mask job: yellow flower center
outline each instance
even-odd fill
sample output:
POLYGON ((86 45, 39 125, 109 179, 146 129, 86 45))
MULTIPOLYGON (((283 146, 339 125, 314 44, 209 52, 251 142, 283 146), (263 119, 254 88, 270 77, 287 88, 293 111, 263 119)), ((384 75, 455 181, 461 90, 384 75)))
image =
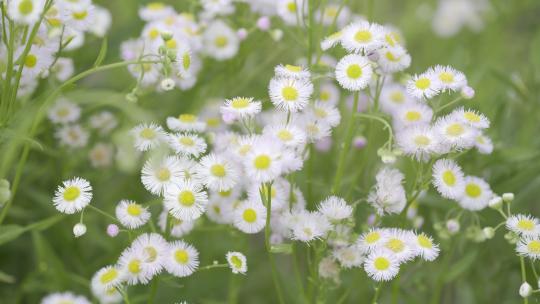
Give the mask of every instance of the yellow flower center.
POLYGON ((452 83, 454 80, 454 75, 452 73, 446 72, 442 72, 439 74, 439 78, 442 82, 447 83, 452 83))
POLYGON ((467 111, 469 112, 465 112, 464 115, 465 119, 466 119, 471 122, 479 122, 481 121, 481 117, 475 113, 473 112, 467 111))
POLYGON ((88 15, 88 11, 86 10, 78 12, 73 12, 72 15, 74 19, 79 20, 84 20, 88 15))
POLYGON ((467 183, 465 190, 466 194, 470 197, 475 198, 479 197, 482 193, 482 189, 477 184, 473 183, 469 183, 468 185, 467 183))
POLYGON ((189 260, 189 255, 187 251, 185 250, 180 249, 175 252, 175 259, 178 263, 183 264, 187 264, 189 260))
POLYGON ((418 89, 423 90, 425 90, 429 88, 431 84, 431 81, 427 78, 420 78, 416 80, 415 85, 418 89))
POLYGON ((241 155, 246 155, 251 149, 251 145, 246 144, 246 145, 241 146, 238 151, 241 155))
POLYGON ((456 177, 452 171, 448 170, 442 174, 442 179, 444 183, 450 186, 454 186, 456 183, 456 177))
POLYGON ((387 53, 386 51, 385 57, 390 61, 395 62, 399 61, 399 57, 394 56, 394 54, 388 51, 387 53))
POLYGON ((355 40, 360 43, 366 43, 371 41, 372 39, 372 33, 366 30, 361 30, 356 33, 354 37, 355 40))
POLYGON ((183 55, 182 59, 182 62, 184 70, 188 70, 190 66, 191 62, 191 56, 187 52, 183 55))
POLYGON ((25 67, 32 68, 36 66, 37 62, 37 58, 36 56, 32 54, 28 54, 25 58, 25 59, 24 63, 25 67))
POLYGON ((246 98, 234 98, 231 102, 231 106, 236 109, 242 109, 248 107, 250 104, 250 99, 246 98))
POLYGON ((119 273, 118 272, 115 268, 112 268, 108 270, 101 275, 100 280, 102 284, 106 284, 109 283, 118 277, 119 273))
POLYGON ((220 177, 220 178, 226 176, 226 171, 224 166, 220 164, 215 164, 211 166, 210 170, 213 176, 220 177))
POLYGON ((218 194, 222 197, 228 197, 232 194, 232 190, 228 190, 226 191, 219 191, 218 194))
POLYGON ((535 240, 531 240, 527 246, 527 247, 530 252, 534 254, 540 254, 540 241, 535 240))
POLYGON ((269 168, 271 163, 271 159, 269 156, 265 155, 258 155, 254 160, 254 164, 255 168, 261 170, 265 170, 269 168))
POLYGON ((257 218, 257 214, 256 214, 255 210, 251 209, 247 209, 243 212, 243 216, 242 214, 244 221, 245 221, 249 223, 253 223, 255 222, 257 218))
POLYGON ((377 232, 372 232, 368 234, 367 234, 365 238, 366 243, 371 244, 377 242, 380 238, 380 234, 377 232))
POLYGON ((464 129, 462 125, 458 123, 453 123, 446 128, 447 134, 451 135, 452 136, 458 136, 464 133, 464 129))
POLYGON ((320 94, 320 99, 323 101, 328 101, 330 98, 330 93, 327 91, 321 91, 320 94))
POLYGON ((292 13, 295 13, 297 8, 296 3, 293 1, 292 1, 287 4, 287 10, 292 13))
POLYGON ((231 264, 235 267, 233 268, 241 268, 242 266, 242 261, 238 256, 234 255, 233 255, 230 260, 231 264))
POLYGON ((157 175, 158 180, 159 180, 163 182, 167 181, 170 179, 171 173, 169 169, 167 168, 160 168, 157 172, 156 177, 157 175))
POLYGON ((394 239, 390 239, 385 245, 386 247, 395 253, 397 253, 403 251, 405 248, 405 243, 399 239, 393 238, 394 239))
POLYGON ((387 270, 390 266, 390 262, 387 258, 381 257, 379 257, 374 260, 374 266, 376 270, 382 271, 387 270))
POLYGON ((192 123, 196 121, 198 117, 192 114, 180 114, 178 118, 181 122, 188 123, 192 123))
POLYGON ((210 127, 216 127, 220 125, 220 120, 217 118, 208 118, 206 121, 207 125, 210 127))
POLYGON ((156 134, 154 130, 150 128, 145 128, 140 132, 140 136, 145 139, 150 140, 155 138, 156 134))
POLYGON ((80 194, 80 190, 78 187, 74 186, 70 186, 65 189, 63 194, 64 200, 68 201, 69 202, 76 200, 79 196, 80 194))
POLYGON ((128 271, 131 273, 138 274, 141 270, 141 264, 140 260, 136 259, 131 261, 128 263, 128 271))
POLYGON ((149 3, 146 7, 150 10, 159 10, 164 8, 166 6, 163 3, 159 2, 151 2, 153 3, 149 3))
POLYGON ((159 37, 160 33, 156 28, 152 28, 148 33, 148 34, 152 41, 153 40, 154 40, 159 37))
POLYGON ((420 120, 422 116, 420 112, 414 111, 408 111, 405 116, 405 118, 406 120, 411 122, 418 121, 420 120))
POLYGON ((219 36, 215 38, 214 43, 216 47, 221 48, 225 47, 228 43, 228 38, 224 36, 219 36))
POLYGON ((433 246, 433 245, 430 239, 426 236, 422 234, 420 235, 418 235, 417 239, 420 246, 424 248, 432 248, 433 246))
POLYGON ((192 191, 186 190, 183 191, 182 190, 178 196, 178 202, 182 205, 188 207, 192 206, 195 202, 195 196, 192 191))
POLYGON ((531 231, 535 228, 535 225, 533 221, 526 219, 522 219, 518 221, 517 226, 519 228, 522 230, 531 231))
POLYGON ((394 103, 398 103, 399 104, 403 103, 404 99, 404 94, 400 91, 395 91, 390 94, 390 98, 394 103))
POLYGON ((282 94, 283 98, 287 101, 295 101, 298 97, 298 90, 295 88, 291 86, 287 86, 282 89, 282 94))
POLYGON ((328 113, 322 108, 316 107, 314 110, 315 113, 318 118, 324 118, 328 116, 328 113))
POLYGON ((429 137, 422 135, 418 135, 420 136, 416 136, 414 140, 415 144, 419 146, 426 146, 430 144, 431 140, 430 141, 429 137))
POLYGON ((176 40, 175 39, 171 39, 165 42, 165 46, 169 49, 176 49, 178 45, 176 40))
POLYGON ((69 112, 69 109, 67 108, 62 108, 57 111, 57 115, 60 117, 64 117, 68 116, 69 112))
POLYGON ((299 66, 291 65, 287 64, 286 66, 285 64, 285 68, 290 71, 293 72, 297 73, 302 71, 302 68, 299 66))
POLYGON ((194 140, 192 138, 184 136, 179 138, 179 142, 183 145, 188 146, 193 146, 194 144, 194 140))
POLYGON ((131 204, 127 206, 127 213, 132 216, 139 216, 142 212, 142 208, 137 204, 131 204))
POLYGON ((19 13, 21 13, 23 15, 27 15, 33 12, 33 1, 31 0, 24 0, 20 2, 18 7, 19 13))
POLYGON ((293 136, 291 132, 285 129, 284 130, 280 130, 277 134, 278 138, 283 141, 289 141, 293 139, 293 136))
POLYGON ((349 66, 346 71, 347 76, 352 79, 357 79, 361 77, 362 75, 362 68, 357 64, 353 64, 349 66))

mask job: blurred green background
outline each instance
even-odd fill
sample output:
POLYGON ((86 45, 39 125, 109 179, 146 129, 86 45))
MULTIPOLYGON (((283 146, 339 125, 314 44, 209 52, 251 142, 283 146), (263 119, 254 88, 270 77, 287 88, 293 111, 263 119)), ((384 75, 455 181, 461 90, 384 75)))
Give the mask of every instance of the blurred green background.
MULTIPOLYGON (((494 140, 495 150, 488 157, 471 151, 458 161, 470 175, 485 176, 496 193, 515 192, 517 196, 512 210, 540 214, 540 0, 494 0, 485 19, 485 28, 477 33, 466 30, 451 38, 439 38, 432 32, 429 19, 422 11, 436 6, 436 1, 405 1, 377 0, 374 9, 374 21, 384 24, 390 23, 400 28, 406 40, 406 46, 413 59, 409 73, 418 73, 435 64, 451 65, 465 73, 477 95, 465 105, 485 113, 492 123, 487 133, 494 140)), ((244 95, 267 99, 267 85, 276 64, 291 62, 306 54, 303 46, 294 42, 286 31, 283 42, 275 43, 266 33, 256 32, 242 43, 240 54, 230 61, 220 62, 205 60, 197 85, 186 93, 176 90, 162 94, 150 93, 142 97, 137 105, 128 104, 123 96, 133 88, 134 82, 126 70, 115 70, 91 76, 78 83, 72 92, 89 110, 84 112, 85 118, 102 106, 121 114, 122 128, 127 129, 143 118, 163 122, 165 117, 202 108, 208 99, 244 95)), ((484 243, 473 243, 459 237, 450 240, 439 240, 432 228, 434 222, 443 220, 446 212, 457 205, 430 192, 420 202, 419 211, 426 220, 423 229, 442 243, 442 255, 432 263, 411 262, 402 268, 400 282, 385 285, 380 302, 389 304, 394 296, 401 303, 517 303, 520 282, 519 261, 514 252, 514 246, 505 242, 501 228, 495 238, 484 243)), ((111 240, 104 232, 109 221, 89 211, 84 215, 88 231, 82 239, 73 239, 71 230, 79 216, 60 216, 54 225, 26 233, 14 240, 0 245, 0 271, 13 277, 16 282, 8 283, 0 282, 0 303, 37 303, 47 292, 69 290, 89 296, 88 279, 102 266, 114 263, 128 241, 125 234, 111 240)), ((154 198, 142 188, 137 168, 132 172, 93 169, 88 164, 86 151, 73 153, 57 149, 51 125, 45 122, 39 136, 45 150, 33 150, 25 169, 21 186, 6 223, 25 226, 56 215, 51 200, 55 188, 62 180, 79 175, 89 179, 95 190, 93 204, 112 213, 117 202, 124 198, 133 198, 146 203, 154 198)), ((228 250, 243 251, 248 258, 248 276, 233 276, 227 268, 197 273, 188 278, 160 283, 157 303, 168 303, 184 300, 194 303, 225 303, 232 294, 229 290, 236 289, 239 303, 276 303, 261 235, 247 236, 210 224, 191 233, 186 239, 200 251, 202 266, 221 259, 228 250)), ((137 16, 137 9, 147 1, 124 0, 94 2, 109 9, 114 17, 109 36, 109 51, 105 63, 119 61, 118 49, 121 41, 138 36, 143 25, 137 16)), ((375 149, 384 142, 385 134, 378 125, 374 127, 374 139, 368 148, 351 156, 348 176, 355 176, 355 169, 362 170, 358 184, 353 185, 352 198, 356 199, 366 194, 373 183, 375 169, 379 164, 375 149), (361 158, 368 164, 362 169, 354 167, 361 158)), ((372 297, 373 284, 360 268, 342 272, 342 286, 328 291, 328 303, 335 303, 346 290, 351 290, 346 303, 364 303, 372 297)), ((89 36, 85 47, 72 53, 78 72, 90 67, 97 55, 102 41, 89 36)), ((315 154, 314 174, 317 184, 328 183, 333 175, 336 157, 329 154, 315 154)), ((278 262, 288 299, 298 299, 289 256, 278 256, 278 262)), ((249 13, 245 5, 238 5, 237 16, 228 20, 236 27, 250 27, 256 18, 249 13)), ((495 226, 500 221, 497 212, 485 210, 478 214, 484 226, 495 226)), ((148 285, 129 289, 134 303, 145 302, 148 285)), ((180 11, 190 9, 190 1, 168 1, 180 11)), ((328 189, 316 186, 313 199, 317 201, 328 194, 328 189)), ((354 12, 364 12, 364 1, 348 1, 354 12)), ((358 220, 365 220, 369 208, 359 208, 358 220)), ((159 211, 158 205, 153 205, 154 219, 159 211)), ((274 25, 281 27, 281 22, 273 18, 274 25)), ((531 275, 529 282, 535 286, 531 275)), ((339 128, 334 134, 341 135, 339 128)))

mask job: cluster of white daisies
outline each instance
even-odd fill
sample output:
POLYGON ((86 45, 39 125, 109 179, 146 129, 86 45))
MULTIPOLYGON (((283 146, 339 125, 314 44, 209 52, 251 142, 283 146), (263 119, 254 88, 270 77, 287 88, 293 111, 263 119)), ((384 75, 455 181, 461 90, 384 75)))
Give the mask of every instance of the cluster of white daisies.
POLYGON ((540 259, 540 220, 537 218, 530 215, 518 214, 507 217, 506 222, 506 228, 515 234, 511 239, 517 243, 516 251, 519 255, 527 257, 533 260, 537 260, 540 259))
MULTIPOLYGON (((73 60, 68 57, 59 57, 58 52, 63 50, 62 54, 79 48, 85 43, 85 34, 89 33, 102 38, 109 29, 111 21, 110 13, 104 8, 93 4, 91 0, 80 0, 76 1, 66 0, 49 1, 45 0, 11 0, 4 1, 7 11, 6 20, 0 20, 0 24, 5 21, 13 21, 20 30, 15 31, 14 44, 14 73, 23 65, 18 97, 28 96, 37 88, 40 78, 55 79, 60 82, 66 81, 74 72, 73 60), (25 53, 26 41, 30 34, 23 36, 27 32, 21 29, 26 26, 32 27, 39 22, 36 35, 30 45, 28 53, 22 58, 25 53), (40 23, 42 14, 44 20, 40 23)), ((7 66, 8 51, 5 44, 0 44, 0 62, 1 66, 7 66)), ((7 23, 1 28, 8 28, 7 23)), ((6 77, 5 73, 0 77, 6 77)))

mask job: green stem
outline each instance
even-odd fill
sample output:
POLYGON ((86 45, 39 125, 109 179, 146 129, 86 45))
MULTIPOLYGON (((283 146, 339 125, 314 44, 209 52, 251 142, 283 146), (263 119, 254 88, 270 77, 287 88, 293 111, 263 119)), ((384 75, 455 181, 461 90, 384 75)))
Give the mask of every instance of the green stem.
POLYGON ((154 303, 155 295, 156 297, 159 281, 160 276, 156 276, 152 283, 149 297, 148 302, 149 303, 151 304, 154 303))
POLYGON ((346 159, 349 150, 351 146, 352 138, 354 134, 355 114, 357 112, 359 97, 359 92, 355 92, 353 106, 346 130, 345 136, 342 145, 338 161, 338 165, 331 192, 335 194, 339 191, 340 187, 341 180, 344 172, 346 159))
POLYGON ((380 292, 382 288, 382 283, 378 283, 380 284, 376 287, 375 288, 375 293, 374 295, 371 303, 374 304, 376 304, 378 300, 380 293, 380 292))
POLYGON ((228 266, 228 264, 212 264, 199 268, 198 272, 199 271, 203 271, 212 269, 217 268, 227 268, 228 266))
POLYGON ((87 207, 90 209, 95 211, 107 217, 117 223, 120 223, 118 219, 110 214, 96 207, 91 204, 90 203, 87 207))
MULTIPOLYGON (((527 282, 526 281, 526 271, 525 266, 524 259, 521 255, 520 257, 521 274, 522 282, 523 283, 527 282)), ((528 298, 527 297, 523 298, 523 304, 528 304, 528 298)))
POLYGON ((460 96, 453 100, 447 103, 439 108, 435 111, 436 114, 440 112, 444 109, 462 100, 464 98, 460 96))

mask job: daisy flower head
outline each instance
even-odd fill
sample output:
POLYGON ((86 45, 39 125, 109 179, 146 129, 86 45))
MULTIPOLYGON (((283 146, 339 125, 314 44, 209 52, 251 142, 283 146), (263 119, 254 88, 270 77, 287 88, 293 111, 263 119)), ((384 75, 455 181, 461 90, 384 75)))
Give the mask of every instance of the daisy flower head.
POLYGON ((191 245, 182 241, 174 241, 168 245, 168 252, 165 259, 165 269, 171 274, 177 277, 186 277, 190 275, 195 272, 199 265, 199 252, 191 245))
POLYGON ((204 139, 198 135, 194 134, 186 133, 172 133, 168 134, 166 138, 169 145, 177 154, 184 156, 191 156, 197 158, 206 151, 207 145, 204 139))
POLYGON ((229 160, 227 160, 225 156, 212 153, 211 154, 204 156, 200 161, 199 165, 196 170, 198 175, 201 180, 209 189, 219 191, 225 191, 229 190, 236 185, 239 173, 234 163, 229 160))
POLYGON ((114 114, 108 111, 103 111, 93 115, 89 117, 89 121, 90 127, 98 131, 100 135, 104 135, 110 132, 118 125, 118 121, 114 114))
POLYGON ((144 284, 146 285, 152 278, 154 274, 150 272, 148 267, 145 267, 144 258, 143 253, 139 251, 135 250, 131 247, 127 247, 122 253, 118 261, 118 266, 122 271, 124 275, 125 279, 129 285, 144 284))
POLYGON ((329 125, 317 119, 313 114, 308 112, 301 116, 298 121, 298 126, 305 132, 306 136, 308 142, 314 143, 322 139, 329 137, 331 134, 331 129, 329 125))
POLYGON ((221 113, 224 115, 229 115, 236 119, 253 117, 257 114, 261 112, 262 106, 261 101, 256 101, 251 97, 236 97, 234 98, 225 100, 225 104, 221 108, 221 113))
POLYGON ((406 88, 399 84, 390 83, 384 85, 381 91, 380 100, 381 109, 386 113, 392 115, 402 106, 408 104, 415 102, 406 92, 406 88))
POLYGON ((432 70, 428 70, 428 71, 422 74, 418 75, 414 75, 407 83, 407 93, 411 96, 415 98, 423 100, 425 99, 429 99, 439 94, 441 87, 440 83, 437 77, 432 70))
POLYGON ((447 145, 447 149, 454 149, 459 150, 472 148, 474 146, 475 140, 479 133, 479 131, 468 124, 462 122, 458 119, 450 115, 438 118, 434 125, 434 129, 443 144, 447 145))
POLYGON ((281 110, 295 113, 303 109, 308 103, 313 91, 313 84, 307 79, 298 79, 278 77, 271 78, 269 85, 269 93, 271 101, 275 107, 281 110))
POLYGON ((236 199, 232 201, 228 202, 224 200, 212 199, 212 197, 209 201, 207 208, 206 216, 212 221, 219 224, 232 224, 234 221, 234 209, 236 205, 240 202, 236 199))
POLYGON ((379 54, 377 62, 379 66, 383 72, 389 74, 394 73, 405 70, 410 66, 411 62, 411 57, 406 50, 406 49, 401 46, 397 45, 393 47, 388 47, 379 49, 378 54, 379 54))
POLYGON ((292 225, 292 239, 304 242, 309 242, 324 237, 331 228, 332 226, 328 220, 326 216, 318 212, 300 211, 297 221, 292 225))
POLYGON ((148 22, 149 21, 160 20, 173 15, 176 14, 174 8, 161 2, 151 2, 140 8, 138 12, 141 19, 148 22))
POLYGON ((336 105, 339 101, 340 97, 340 91, 336 85, 332 82, 329 81, 325 82, 320 85, 318 97, 318 101, 324 104, 336 105))
POLYGON ((278 16, 283 20, 285 24, 290 25, 296 25, 298 21, 298 16, 303 16, 303 12, 305 12, 305 0, 278 0, 276 4, 276 11, 278 16))
POLYGON ((180 76, 183 77, 190 77, 192 74, 193 66, 192 61, 193 63, 193 55, 191 50, 187 46, 183 45, 176 50, 176 67, 180 76))
POLYGON ((309 70, 302 66, 299 66, 287 64, 285 65, 281 64, 275 67, 275 75, 278 77, 297 79, 309 79, 311 76, 311 72, 310 74, 309 70))
POLYGON ((54 123, 61 124, 65 124, 75 122, 80 118, 81 112, 81 108, 74 103, 67 100, 68 99, 61 98, 49 109, 48 114, 49 119, 54 123))
POLYGON ((393 116, 393 121, 396 126, 408 127, 413 126, 424 125, 428 124, 431 120, 433 115, 433 111, 428 105, 420 103, 414 102, 412 103, 405 104, 397 108, 393 116))
POLYGON ((65 26, 82 32, 87 31, 91 28, 93 24, 96 20, 95 11, 95 7, 91 4, 86 5, 80 5, 76 6, 66 7, 62 12, 64 16, 62 17, 65 21, 65 26))
POLYGON ((132 243, 131 247, 135 251, 141 253, 144 269, 153 276, 158 274, 162 271, 165 258, 167 253, 168 247, 167 241, 161 235, 157 233, 144 233, 137 237, 132 243))
POLYGON ((364 263, 364 268, 369 277, 376 281, 390 281, 398 274, 399 270, 399 263, 395 256, 390 253, 386 251, 379 250, 373 252, 368 255, 364 263))
POLYGON ((343 36, 343 32, 342 31, 338 31, 324 38, 321 42, 320 46, 323 51, 325 51, 335 46, 339 43, 341 43, 341 40, 343 36))
MULTIPOLYGON (((23 65, 23 78, 36 78, 41 74, 47 72, 47 71, 54 61, 53 55, 51 49, 46 47, 40 47, 33 45, 30 50, 24 59, 16 62, 23 65)), ((15 54, 16 58, 20 58, 24 51, 24 47, 22 46, 16 50, 15 54)), ((32 0, 25 0, 28 1, 32 0)))
POLYGON ((43 10, 45 5, 45 0, 12 0, 2 5, 7 5, 7 12, 10 18, 11 18, 17 23, 22 24, 31 25, 38 21, 43 10))
POLYGON ((343 246, 345 247, 340 247, 333 250, 332 254, 335 259, 339 262, 341 266, 347 269, 355 267, 360 267, 364 261, 364 257, 360 251, 354 246, 343 246))
POLYGON ((200 217, 205 211, 208 200, 207 194, 203 189, 202 185, 188 181, 183 181, 167 189, 164 196, 164 206, 169 210, 170 214, 179 219, 185 221, 192 221, 200 217))
POLYGON ((529 258, 533 260, 537 260, 540 259, 540 240, 537 235, 533 237, 531 236, 527 236, 525 237, 520 239, 516 247, 516 252, 522 256, 528 257, 529 258))
POLYGON ((89 182, 82 178, 76 177, 74 178, 63 182, 63 185, 58 187, 55 193, 53 200, 54 205, 57 210, 63 213, 72 214, 80 211, 86 207, 90 202, 92 198, 92 188, 89 182))
POLYGON ((195 221, 185 221, 178 219, 174 217, 169 217, 169 213, 166 207, 160 214, 158 221, 158 224, 162 232, 166 232, 167 228, 167 217, 169 221, 171 226, 170 232, 171 236, 176 238, 180 238, 186 235, 193 230, 195 225, 195 221))
POLYGON ((299 127, 294 124, 291 123, 287 124, 269 124, 264 127, 263 132, 264 136, 277 140, 286 147, 291 148, 303 147, 306 142, 306 135, 304 131, 299 127))
POLYGON ((452 117, 456 119, 477 129, 484 129, 489 128, 490 122, 488 118, 484 115, 474 110, 464 108, 460 107, 449 114, 451 118, 452 117))
POLYGON ((438 65, 433 68, 433 72, 437 78, 439 83, 442 90, 446 90, 457 91, 467 85, 467 80, 464 74, 450 66, 444 66, 438 65))
POLYGON ((383 27, 377 24, 364 21, 359 21, 350 24, 342 30, 343 36, 341 39, 341 44, 347 51, 357 53, 362 53, 366 54, 376 50, 384 46, 384 32, 383 27))
POLYGON ((492 140, 484 134, 480 133, 475 139, 475 141, 474 145, 480 154, 490 154, 493 152, 493 148, 494 148, 492 140))
POLYGON ((247 271, 247 261, 245 255, 239 252, 228 252, 226 255, 226 259, 232 272, 235 274, 245 274, 247 271))
POLYGON ((360 249, 360 251, 368 253, 383 245, 387 241, 388 234, 385 230, 379 229, 371 229, 370 231, 362 234, 358 239, 356 243, 356 247, 360 249))
POLYGON ((52 65, 51 70, 51 71, 59 81, 64 82, 70 78, 73 75, 74 71, 74 66, 73 59, 69 58, 67 58, 59 57, 56 62, 52 65))
POLYGON ((91 282, 92 290, 100 291, 101 289, 102 293, 109 289, 119 287, 123 282, 125 277, 121 269, 117 266, 105 266, 96 272, 92 278, 91 282))
POLYGON ((420 126, 414 126, 404 129, 396 134, 396 139, 398 147, 402 150, 404 154, 413 157, 418 161, 427 162, 431 156, 437 153, 440 149, 440 145, 436 136, 429 125, 422 125, 420 126))
POLYGON ((206 29, 203 35, 206 53, 213 58, 220 61, 229 59, 235 56, 239 49, 240 41, 234 30, 229 27, 226 23, 220 20, 215 20, 206 29))
POLYGON ((399 170, 392 168, 383 168, 376 174, 376 184, 368 195, 368 202, 376 209, 379 214, 390 213, 399 213, 406 207, 406 195, 402 184, 404 176, 399 170))
POLYGON ((158 146, 161 141, 165 138, 166 134, 162 127, 154 123, 148 124, 140 124, 135 127, 130 131, 133 136, 135 140, 135 148, 142 152, 147 151, 154 148, 158 146))
POLYGON ((461 207, 468 210, 477 211, 483 209, 488 206, 489 202, 493 196, 493 193, 488 183, 482 179, 478 177, 472 176, 466 176, 464 180, 465 188, 463 196, 458 200, 461 207))
POLYGON ((418 234, 412 234, 411 236, 412 240, 411 241, 413 245, 414 245, 418 255, 423 259, 427 261, 433 261, 438 257, 440 250, 438 245, 434 243, 432 238, 424 233, 418 234))
POLYGON ((248 234, 252 234, 257 233, 265 227, 266 223, 267 212, 266 207, 259 202, 247 201, 243 201, 236 209, 234 213, 234 226, 241 231, 248 234))
POLYGON ((272 211, 280 210, 287 206, 288 201, 290 193, 290 184, 286 179, 282 178, 277 178, 271 185, 270 189, 268 189, 268 185, 266 183, 258 184, 255 183, 249 186, 248 187, 248 200, 263 203, 261 196, 261 191, 266 197, 270 190, 271 201, 271 205, 272 211))
POLYGON ((141 174, 141 180, 145 188, 146 189, 153 194, 157 195, 161 195, 169 188, 179 183, 184 177, 180 161, 176 156, 168 156, 161 160, 155 159, 149 159, 143 167, 141 174))
POLYGON ((506 223, 506 228, 511 231, 522 236, 540 236, 540 221, 536 218, 529 215, 517 214, 511 216, 507 218, 506 223))
POLYGON ((127 200, 121 200, 118 204, 115 211, 116 217, 120 222, 124 226, 129 229, 134 229, 143 226, 150 218, 151 214, 147 208, 140 205, 133 201, 127 200))
POLYGON ((350 91, 359 91, 367 87, 371 80, 373 72, 370 62, 366 57, 355 54, 350 54, 343 57, 338 63, 335 70, 335 75, 338 82, 342 87, 350 91))
POLYGON ((79 295, 77 295, 71 292, 57 292, 55 293, 51 293, 47 295, 42 299, 40 303, 43 304, 60 304, 64 303, 75 304, 91 304, 91 303, 86 297, 79 295))
POLYGON ((416 256, 416 252, 413 247, 410 241, 411 237, 409 231, 405 231, 400 229, 389 229, 387 237, 380 249, 390 252, 399 263, 411 260, 416 256))
POLYGON ((281 174, 283 169, 281 160, 282 148, 278 143, 274 142, 267 138, 260 140, 256 146, 253 146, 243 162, 246 174, 253 181, 259 183, 269 182, 277 178, 281 174))
POLYGON ((86 146, 88 142, 89 137, 89 133, 78 124, 73 125, 65 125, 56 131, 54 135, 59 141, 60 145, 65 146, 72 148, 82 148, 86 146))
POLYGON ((437 190, 443 197, 456 200, 463 196, 464 190, 465 190, 464 175, 461 168, 454 160, 448 159, 441 159, 434 163, 432 176, 433 178, 432 182, 437 190))
POLYGON ((338 221, 343 220, 349 218, 352 214, 353 208, 347 204, 347 202, 342 198, 335 196, 331 196, 320 202, 317 208, 320 213, 327 217, 328 220, 333 221, 338 221))
POLYGON ((328 3, 322 8, 318 10, 317 14, 321 16, 320 22, 326 26, 332 25, 335 18, 338 27, 343 27, 350 18, 351 13, 349 8, 346 6, 341 6, 336 3, 328 3))
POLYGON ((190 132, 202 132, 206 129, 206 125, 198 116, 191 114, 181 114, 177 117, 168 117, 166 121, 167 127, 171 130, 175 131, 190 132))
POLYGON ((318 102, 316 102, 312 105, 308 109, 315 118, 323 123, 328 125, 333 128, 340 124, 341 116, 339 110, 335 106, 318 102))
POLYGON ((238 138, 233 142, 229 144, 226 148, 226 152, 229 152, 239 160, 245 159, 253 147, 253 146, 257 145, 261 137, 262 136, 254 134, 252 135, 248 135, 242 136, 238 138))

